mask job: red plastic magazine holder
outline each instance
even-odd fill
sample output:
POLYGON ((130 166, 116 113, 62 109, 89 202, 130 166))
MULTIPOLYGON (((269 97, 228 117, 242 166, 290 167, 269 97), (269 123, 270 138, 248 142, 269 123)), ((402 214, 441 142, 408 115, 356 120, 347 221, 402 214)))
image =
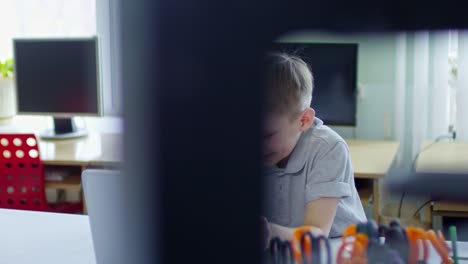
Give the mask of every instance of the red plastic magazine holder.
POLYGON ((46 199, 45 192, 44 167, 40 157, 38 142, 34 134, 0 134, 0 208, 17 209, 39 211, 66 212, 70 213, 81 211, 81 203, 72 203, 48 204, 46 199))

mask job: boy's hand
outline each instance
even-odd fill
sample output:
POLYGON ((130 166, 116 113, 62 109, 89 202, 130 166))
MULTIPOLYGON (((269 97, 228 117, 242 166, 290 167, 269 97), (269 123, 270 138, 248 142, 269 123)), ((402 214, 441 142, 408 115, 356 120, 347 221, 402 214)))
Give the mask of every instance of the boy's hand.
POLYGON ((261 219, 262 237, 261 243, 262 249, 266 250, 269 246, 270 241, 272 238, 272 233, 270 225, 268 221, 265 217, 262 216, 261 219))
POLYGON ((269 225, 271 232, 270 239, 277 237, 281 239, 282 240, 286 240, 290 241, 294 239, 294 235, 300 228, 301 232, 304 232, 306 228, 307 229, 315 236, 324 235, 324 233, 320 228, 312 226, 304 226, 296 228, 292 228, 279 225, 273 223, 269 223, 269 225))
POLYGON ((271 239, 277 237, 282 240, 286 240, 291 241, 295 239, 295 235, 299 232, 301 233, 305 231, 309 231, 315 236, 325 235, 323 231, 320 228, 312 226, 303 226, 295 228, 286 227, 272 223, 269 223, 267 219, 262 216, 261 219, 262 238, 261 243, 262 249, 266 250, 269 246, 271 239))

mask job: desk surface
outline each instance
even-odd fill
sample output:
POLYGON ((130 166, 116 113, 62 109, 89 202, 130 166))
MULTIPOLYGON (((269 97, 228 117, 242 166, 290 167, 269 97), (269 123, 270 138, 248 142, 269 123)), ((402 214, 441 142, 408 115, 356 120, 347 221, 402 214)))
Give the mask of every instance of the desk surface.
MULTIPOLYGON (((68 165, 85 166, 94 165, 98 166, 119 165, 123 160, 123 122, 122 118, 104 117, 106 118, 86 118, 86 124, 91 132, 88 137, 66 140, 43 140, 39 139, 39 147, 41 158, 46 165, 68 165)), ((48 123, 52 121, 50 117, 36 116, 16 116, 10 125, 0 125, 0 133, 34 133, 38 134, 48 128, 48 123)))
MULTIPOLYGON (((40 140, 40 147, 41 157, 45 164, 52 165, 113 165, 117 164, 123 160, 123 156, 122 146, 123 138, 122 134, 116 134, 108 133, 100 134, 94 133, 85 138, 69 140, 48 141, 40 140)), ((399 143, 394 141, 377 141, 355 140, 347 140, 355 174, 357 178, 381 178, 387 173, 398 151, 399 143)))
MULTIPOLYGON (((432 145, 420 153, 417 161, 416 166, 418 172, 458 172, 463 171, 468 172, 468 142, 438 142, 432 145)), ((434 142, 432 141, 424 141, 421 148, 422 150, 434 142)))
POLYGON ((0 248, 2 248, 0 258, 0 264, 15 263, 21 264, 37 263, 60 264, 66 263, 71 264, 96 264, 88 216, 36 212, 2 209, 0 209, 0 232, 3 236, 0 240, 0 248))
MULTIPOLYGON (((69 140, 39 140, 39 146, 42 159, 46 165, 78 165, 82 166, 95 165, 113 165, 118 164, 123 161, 123 152, 122 148, 123 142, 123 135, 115 133, 105 133, 101 134, 93 133, 87 137, 69 140)), ((391 141, 347 140, 356 177, 361 178, 381 178, 386 174, 392 163, 395 157, 399 147, 399 142, 391 141)))
POLYGON ((92 133, 88 137, 66 140, 39 140, 39 146, 41 157, 45 165, 78 165, 82 166, 95 165, 102 165, 102 166, 119 164, 123 159, 123 152, 122 148, 123 142, 123 135, 115 133, 104 133, 100 134, 96 133, 92 133))
MULTIPOLYGON (((440 173, 463 172, 468 172, 468 142, 438 142, 433 144, 433 141, 424 141, 421 147, 422 151, 419 156, 416 165, 416 170, 419 172, 436 172, 440 173)), ((440 215, 453 216, 462 216, 466 217, 466 212, 468 212, 468 207, 466 203, 443 201, 434 201, 433 211, 439 212, 440 215)))
MULTIPOLYGON (((2 253, 0 257, 0 264, 13 263, 21 264, 25 263, 39 263, 60 264, 64 263, 75 264, 92 264, 96 263, 88 217, 86 216, 11 210, 0 209, 0 231, 3 239, 0 240, 0 246, 2 249, 2 253)), ((459 255, 462 259, 468 259, 468 242, 458 242, 458 249, 459 255)), ((331 246, 333 258, 335 258, 337 251, 341 243, 341 239, 331 239, 331 246)), ((430 261, 427 263, 440 263, 438 256, 431 246, 430 253, 430 261)), ((461 263, 468 263, 466 260, 461 260, 461 263)), ((335 259, 331 263, 336 263, 335 259)))
MULTIPOLYGON (((40 148, 41 158, 46 165, 75 165, 79 166, 100 165, 117 165, 123 161, 123 134, 119 133, 113 133, 103 128, 108 126, 112 127, 121 126, 120 122, 103 118, 93 119, 87 121, 100 124, 99 133, 92 133, 88 137, 70 140, 64 140, 48 141, 40 140, 40 148)), ((356 178, 362 178, 377 179, 383 177, 388 171, 395 157, 399 147, 399 142, 391 141, 346 140, 349 146, 350 154, 356 178)), ((20 116, 15 118, 15 125, 11 127, 4 127, 0 128, 0 132, 10 133, 13 132, 22 132, 41 131, 45 128, 44 117, 20 116)))
POLYGON ((400 143, 396 141, 380 141, 358 140, 346 140, 349 147, 350 155, 356 178, 380 178, 385 176, 394 160, 399 147, 400 143))

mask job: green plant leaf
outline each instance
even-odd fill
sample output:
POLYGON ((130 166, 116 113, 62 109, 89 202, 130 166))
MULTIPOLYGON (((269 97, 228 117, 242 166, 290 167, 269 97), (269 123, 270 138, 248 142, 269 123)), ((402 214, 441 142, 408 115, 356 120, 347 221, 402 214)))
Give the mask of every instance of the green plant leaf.
POLYGON ((6 61, 2 63, 0 60, 0 76, 5 77, 5 78, 10 76, 12 75, 14 70, 13 67, 13 63, 14 65, 13 59, 9 58, 11 59, 4 60, 6 61))
POLYGON ((9 76, 7 74, 6 68, 6 65, 0 61, 0 73, 1 77, 5 77, 9 76))
POLYGON ((12 74, 13 72, 13 67, 14 63, 13 59, 9 58, 11 59, 7 59, 5 62, 6 68, 7 66, 7 71, 11 72, 12 74))

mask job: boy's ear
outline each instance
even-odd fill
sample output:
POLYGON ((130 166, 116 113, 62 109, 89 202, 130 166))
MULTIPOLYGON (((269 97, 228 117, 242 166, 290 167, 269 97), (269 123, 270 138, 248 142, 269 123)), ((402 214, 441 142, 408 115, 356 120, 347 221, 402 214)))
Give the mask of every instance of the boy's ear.
POLYGON ((301 115, 301 125, 300 130, 303 131, 304 131, 310 128, 313 124, 315 116, 315 110, 311 108, 308 108, 304 110, 301 115))

